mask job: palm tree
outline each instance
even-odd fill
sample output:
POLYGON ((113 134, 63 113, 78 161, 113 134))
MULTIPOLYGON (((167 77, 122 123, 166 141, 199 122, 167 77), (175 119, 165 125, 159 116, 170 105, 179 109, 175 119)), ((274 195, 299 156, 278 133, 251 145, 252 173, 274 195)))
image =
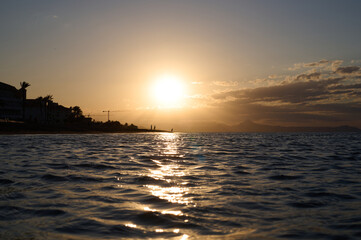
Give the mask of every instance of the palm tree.
POLYGON ((46 114, 45 103, 45 102, 43 97, 40 96, 35 99, 37 101, 40 111, 40 121, 42 124, 45 120, 46 122, 46 116, 44 117, 45 112, 46 114))
POLYGON ((26 88, 30 86, 30 84, 24 81, 25 82, 20 82, 20 87, 21 85, 20 92, 21 92, 23 109, 22 113, 23 121, 25 121, 25 116, 26 100, 26 88))
POLYGON ((74 119, 78 119, 83 117, 83 113, 80 107, 78 106, 73 106, 75 107, 71 107, 71 109, 72 115, 74 119))
POLYGON ((49 112, 51 103, 53 103, 53 95, 47 94, 49 95, 46 95, 43 99, 43 100, 45 104, 45 109, 46 121, 48 122, 50 117, 49 116, 50 113, 49 112))
POLYGON ((20 82, 21 89, 25 89, 30 86, 30 84, 24 81, 25 82, 20 82))
POLYGON ((45 101, 48 103, 49 103, 53 102, 53 98, 54 100, 53 95, 49 95, 51 94, 47 95, 42 99, 45 101))

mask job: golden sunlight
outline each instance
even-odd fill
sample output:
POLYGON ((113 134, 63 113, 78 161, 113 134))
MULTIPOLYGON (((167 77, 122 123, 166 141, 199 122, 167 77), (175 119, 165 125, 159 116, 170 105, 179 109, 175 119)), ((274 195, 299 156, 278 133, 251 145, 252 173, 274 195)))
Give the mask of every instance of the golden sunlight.
POLYGON ((184 100, 184 85, 180 77, 173 75, 172 75, 165 74, 158 77, 152 90, 153 95, 155 98, 159 107, 165 107, 170 108, 177 107, 181 107, 183 104, 182 100, 184 100))

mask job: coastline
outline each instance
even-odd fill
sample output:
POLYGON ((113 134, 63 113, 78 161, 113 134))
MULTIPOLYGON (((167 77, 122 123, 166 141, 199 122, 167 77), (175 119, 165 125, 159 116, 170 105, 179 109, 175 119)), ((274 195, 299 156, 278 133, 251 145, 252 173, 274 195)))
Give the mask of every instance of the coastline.
POLYGON ((115 131, 109 132, 111 131, 106 132, 98 131, 0 131, 0 135, 14 135, 41 134, 45 134, 49 135, 54 134, 103 134, 122 133, 132 133, 130 134, 137 133, 172 133, 169 131, 149 131, 143 130, 145 131, 115 131))
POLYGON ((112 126, 105 128, 98 127, 90 125, 79 125, 75 124, 65 125, 39 125, 35 124, 13 123, 6 123, 2 122, 4 123, 0 123, 0 135, 28 134, 92 134, 115 133, 156 133, 169 132, 171 131, 161 130, 140 129, 136 128, 125 128, 114 126, 112 126))
POLYGON ((24 130, 20 129, 18 130, 0 130, 0 135, 10 135, 41 134, 96 134, 117 133, 171 133, 171 131, 159 130, 151 130, 143 129, 124 131, 109 131, 89 130, 55 130, 57 129, 51 130, 24 130))

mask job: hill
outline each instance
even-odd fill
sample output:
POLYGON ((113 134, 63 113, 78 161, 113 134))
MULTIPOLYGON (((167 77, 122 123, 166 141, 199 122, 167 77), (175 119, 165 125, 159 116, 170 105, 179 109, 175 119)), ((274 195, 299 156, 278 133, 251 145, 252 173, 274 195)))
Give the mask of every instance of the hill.
POLYGON ((358 128, 350 126, 327 127, 292 127, 276 126, 259 124, 249 120, 247 120, 243 122, 230 128, 232 132, 361 132, 361 130, 358 128))

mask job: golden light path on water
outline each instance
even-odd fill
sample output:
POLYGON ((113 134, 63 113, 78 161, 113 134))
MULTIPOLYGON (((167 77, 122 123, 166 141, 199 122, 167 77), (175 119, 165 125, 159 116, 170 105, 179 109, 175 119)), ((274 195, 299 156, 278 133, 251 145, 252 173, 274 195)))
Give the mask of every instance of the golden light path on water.
MULTIPOLYGON (((157 168, 155 169, 148 169, 149 172, 147 176, 157 180, 161 180, 166 182, 172 186, 167 187, 156 185, 144 185, 150 192, 154 196, 172 203, 187 205, 192 204, 191 200, 184 196, 189 192, 189 188, 184 186, 188 183, 186 182, 179 181, 179 179, 187 174, 186 170, 182 168, 178 161, 184 156, 179 153, 177 144, 179 136, 174 133, 162 133, 158 134, 159 144, 155 146, 154 152, 158 152, 157 155, 152 156, 151 160, 156 164, 157 168)), ((184 216, 184 214, 181 210, 169 209, 166 210, 162 209, 156 209, 149 206, 144 206, 142 210, 146 211, 155 212, 163 214, 168 214, 178 216, 184 216)), ((167 232, 180 233, 180 229, 176 228, 172 229, 165 229, 157 228, 154 232, 160 233, 167 232)), ((190 235, 184 234, 176 239, 184 240, 188 239, 190 235)), ((125 226, 133 228, 139 227, 133 223, 129 223, 125 226)), ((188 223, 188 218, 183 221, 188 223)))
MULTIPOLYGON (((178 134, 169 134, 161 134, 160 136, 164 141, 165 146, 160 149, 160 155, 163 160, 168 160, 164 162, 160 159, 156 159, 156 158, 151 160, 158 166, 158 169, 149 169, 149 177, 159 180, 162 180, 172 184, 170 177, 181 177, 186 175, 185 170, 181 168, 177 161, 169 161, 169 159, 177 157, 183 157, 178 151, 177 142, 178 134)), ((176 186, 166 187, 155 185, 146 185, 147 189, 148 187, 153 196, 155 196, 168 201, 172 203, 185 204, 187 205, 190 204, 190 200, 183 196, 189 192, 189 188, 182 186, 188 182, 176 182, 175 185, 176 186)), ((172 214, 177 215, 182 215, 181 211, 168 211, 167 214, 172 212, 172 214)))

